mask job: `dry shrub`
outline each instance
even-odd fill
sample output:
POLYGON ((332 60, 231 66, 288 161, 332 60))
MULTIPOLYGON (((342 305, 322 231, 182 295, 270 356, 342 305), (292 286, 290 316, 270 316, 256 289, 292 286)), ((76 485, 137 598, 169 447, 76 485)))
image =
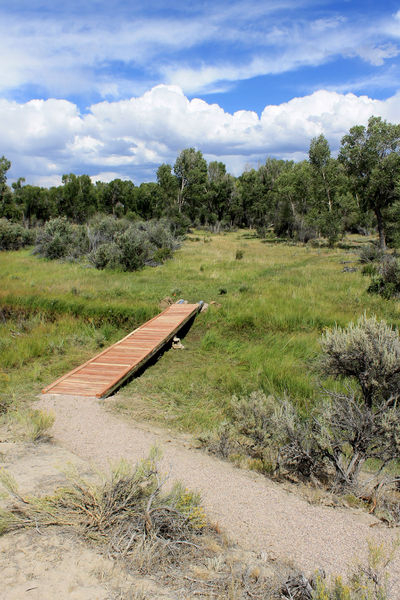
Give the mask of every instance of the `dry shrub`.
MULTIPOLYGON (((388 593, 387 569, 394 552, 371 546, 369 564, 365 567, 358 567, 345 585, 340 577, 328 582, 321 572, 309 580, 303 575, 295 576, 288 566, 277 563, 268 563, 264 557, 231 548, 219 533, 207 521, 197 495, 175 484, 168 493, 163 491, 163 482, 157 466, 157 454, 153 454, 134 468, 123 461, 99 482, 84 480, 75 472, 70 473, 70 484, 57 490, 53 495, 41 497, 22 497, 12 476, 5 470, 0 471, 0 480, 12 498, 12 504, 6 509, 0 510, 0 534, 29 527, 39 530, 48 526, 58 526, 73 532, 98 545, 111 557, 130 570, 154 577, 168 589, 174 590, 179 598, 212 598, 223 600, 390 600, 388 593)), ((128 597, 145 599, 146 595, 135 588, 128 597)))
POLYGON ((266 474, 290 474, 305 479, 315 477, 325 481, 327 477, 323 459, 321 456, 312 430, 307 422, 303 422, 294 406, 288 398, 276 398, 272 396, 267 396, 261 391, 254 391, 249 396, 240 398, 233 396, 231 404, 231 425, 225 422, 215 434, 201 440, 211 452, 224 457, 246 456, 259 465, 258 470, 266 474))
MULTIPOLYGON (((369 549, 367 565, 358 563, 355 568, 348 578, 347 582, 343 581, 342 577, 337 576, 328 581, 321 577, 316 577, 315 588, 311 597, 314 600, 396 600, 390 589, 388 569, 397 551, 399 543, 394 543, 392 547, 384 546, 383 544, 377 545, 370 541, 368 544, 369 549)), ((304 600, 300 596, 299 600, 304 600)))
MULTIPOLYGON (((157 463, 158 455, 154 451, 151 456, 134 467, 123 461, 114 468, 109 478, 97 473, 97 481, 83 479, 75 472, 69 473, 69 485, 56 490, 53 495, 41 497, 22 497, 11 475, 5 470, 0 471, 0 480, 13 500, 7 509, 0 509, 0 534, 27 528, 35 528, 39 531, 45 527, 56 526, 75 533, 98 547, 110 557, 118 561, 126 568, 144 575, 158 576, 158 581, 182 593, 182 597, 234 599, 257 598, 261 599, 272 598, 281 580, 268 568, 264 573, 265 560, 260 568, 252 554, 252 564, 236 555, 225 539, 207 520, 198 495, 175 483, 169 491, 164 491, 165 478, 160 475, 157 463)), ((282 567, 274 565, 276 572, 282 567)))
POLYGON ((367 564, 357 563, 345 582, 341 576, 337 576, 327 579, 323 571, 316 572, 312 577, 308 578, 302 574, 297 574, 288 578, 280 590, 280 598, 284 600, 395 600, 390 589, 388 568, 393 560, 400 542, 396 542, 390 547, 369 542, 368 547, 369 551, 367 564))
POLYGON ((71 528, 88 538, 94 539, 108 546, 111 554, 126 556, 135 552, 138 545, 149 543, 151 547, 156 544, 165 549, 170 556, 179 556, 182 547, 192 547, 205 531, 212 531, 200 506, 199 496, 189 493, 176 483, 167 494, 161 492, 164 481, 160 477, 154 455, 132 467, 123 460, 113 469, 109 478, 103 478, 100 484, 81 479, 77 473, 69 473, 70 484, 57 490, 53 496, 22 498, 9 476, 2 472, 2 482, 14 499, 14 503, 10 509, 2 514, 4 531, 29 527, 57 525, 71 528))

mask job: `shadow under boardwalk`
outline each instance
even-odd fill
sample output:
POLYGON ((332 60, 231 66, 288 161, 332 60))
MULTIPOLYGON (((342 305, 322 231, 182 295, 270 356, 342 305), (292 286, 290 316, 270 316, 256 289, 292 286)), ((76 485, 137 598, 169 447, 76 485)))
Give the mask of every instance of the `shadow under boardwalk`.
POLYGON ((67 394, 103 398, 111 394, 136 372, 141 371, 146 363, 160 351, 196 314, 200 308, 200 304, 181 304, 177 303, 170 306, 164 311, 129 334, 124 338, 103 351, 90 360, 66 374, 45 388, 42 393, 67 394))

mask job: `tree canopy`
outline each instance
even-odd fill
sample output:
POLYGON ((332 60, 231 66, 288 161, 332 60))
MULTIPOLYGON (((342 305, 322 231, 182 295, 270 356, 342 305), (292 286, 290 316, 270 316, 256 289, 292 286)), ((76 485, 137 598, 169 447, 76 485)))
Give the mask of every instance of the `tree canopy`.
POLYGON ((169 217, 177 231, 184 231, 191 223, 213 227, 244 227, 255 228, 261 236, 272 230, 278 236, 305 241, 322 235, 332 245, 346 232, 367 232, 377 228, 382 250, 387 242, 400 245, 399 223, 400 207, 400 125, 389 123, 379 117, 371 117, 367 126, 357 124, 343 137, 338 158, 333 157, 327 138, 321 134, 310 140, 308 159, 296 162, 269 157, 256 168, 247 168, 237 178, 228 173, 224 163, 216 160, 207 163, 201 151, 192 147, 180 151, 173 166, 163 162, 156 171, 156 182, 146 182, 137 186, 130 180, 115 179, 108 183, 97 181, 95 186, 88 175, 65 174, 62 178, 62 185, 50 189, 26 184, 23 178, 13 183, 11 189, 7 184, 7 174, 12 163, 3 156, 0 160, 0 216, 13 221, 21 221, 30 227, 54 217, 64 216, 77 223, 86 222, 94 213, 99 212, 133 220, 169 217))

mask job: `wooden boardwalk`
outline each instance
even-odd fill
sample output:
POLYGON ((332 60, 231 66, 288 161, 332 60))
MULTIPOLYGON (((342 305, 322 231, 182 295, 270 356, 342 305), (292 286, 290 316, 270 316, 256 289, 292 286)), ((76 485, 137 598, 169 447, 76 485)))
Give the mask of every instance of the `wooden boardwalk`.
POLYGON ((43 393, 65 394, 96 397, 100 398, 108 396, 141 367, 165 345, 200 309, 200 304, 177 304, 172 305, 155 317, 138 328, 121 340, 103 351, 92 359, 63 376, 44 389, 43 393))

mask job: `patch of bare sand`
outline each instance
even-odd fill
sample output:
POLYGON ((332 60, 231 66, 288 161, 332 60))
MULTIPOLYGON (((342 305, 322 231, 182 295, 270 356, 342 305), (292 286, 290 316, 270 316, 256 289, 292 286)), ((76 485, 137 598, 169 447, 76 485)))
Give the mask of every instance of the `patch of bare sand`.
MULTIPOLYGON (((81 541, 77 537, 58 528, 48 528, 13 532, 0 537, 0 600, 20 600, 27 598, 34 600, 62 600, 66 598, 73 600, 130 600, 142 598, 156 598, 172 600, 173 596, 157 582, 131 575, 117 564, 81 541), (140 594, 143 589, 145 596, 140 594)), ((51 493, 57 487, 66 483, 63 471, 68 465, 75 465, 82 474, 93 475, 87 464, 78 457, 56 444, 30 444, 9 441, 0 443, 0 468, 4 467, 14 478, 22 495, 51 493)), ((5 497, 2 503, 8 504, 5 497)))
MULTIPOLYGON (((64 446, 84 459, 101 466, 123 457, 134 462, 146 456, 152 446, 157 445, 163 449, 163 468, 170 473, 171 479, 179 479, 187 486, 200 492, 206 509, 211 519, 219 523, 231 538, 242 547, 284 562, 290 561, 304 572, 309 573, 323 567, 327 573, 346 573, 355 560, 366 559, 368 540, 391 542, 399 534, 394 530, 388 529, 374 517, 359 510, 312 505, 298 495, 287 491, 277 484, 258 474, 240 470, 227 463, 188 447, 184 447, 165 432, 153 430, 149 427, 136 426, 106 411, 102 402, 95 399, 69 396, 44 395, 40 401, 40 408, 52 410, 56 416, 53 432, 56 439, 64 446)), ((392 566, 391 573, 394 589, 400 591, 400 560, 396 559, 392 566)))
POLYGON ((134 600, 155 598, 165 600, 173 600, 174 596, 154 582, 132 576, 114 562, 101 555, 77 539, 62 533, 58 528, 53 530, 48 529, 39 535, 37 531, 26 531, 5 535, 0 538, 0 570, 1 574, 0 593, 0 600, 20 600, 27 598, 34 600, 119 600, 134 600))

